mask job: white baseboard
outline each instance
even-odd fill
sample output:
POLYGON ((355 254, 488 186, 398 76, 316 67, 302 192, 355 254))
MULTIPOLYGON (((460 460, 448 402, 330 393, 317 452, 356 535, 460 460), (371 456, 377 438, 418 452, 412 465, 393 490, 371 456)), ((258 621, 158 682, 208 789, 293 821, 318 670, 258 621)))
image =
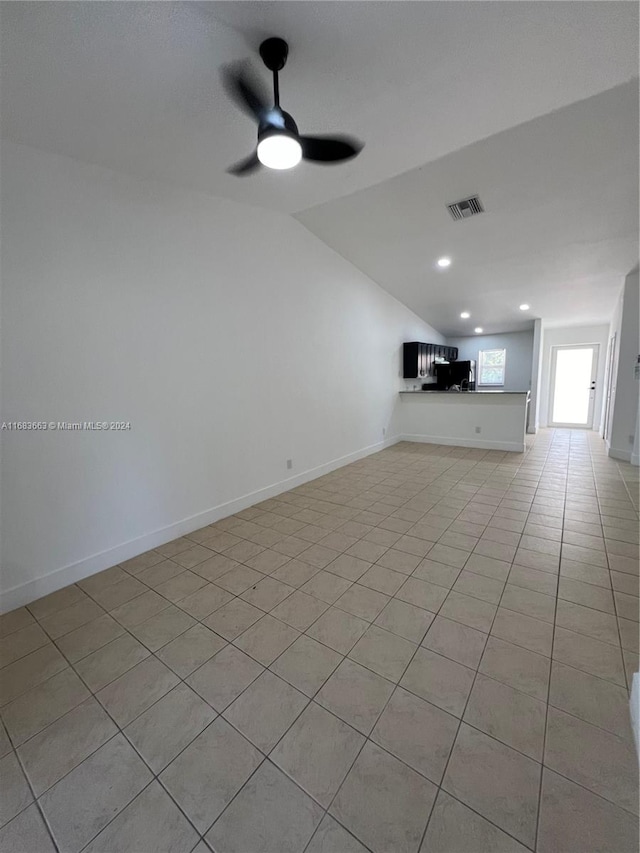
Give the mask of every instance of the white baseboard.
MULTIPOLYGON (((631 451, 620 450, 609 446, 608 448, 608 456, 617 460, 622 461, 628 462, 632 462, 632 455, 631 451)), ((637 461, 635 464, 638 465, 637 461)))
POLYGON ((525 443, 502 441, 496 441, 476 439, 470 439, 454 438, 446 436, 431 436, 407 434, 403 434, 400 440, 412 442, 428 443, 481 449, 488 450, 493 449, 523 453, 526 448, 525 443))
POLYGON ((404 438, 398 435, 313 468, 291 477, 224 503, 182 520, 78 561, 4 591, 0 594, 0 613, 4 613, 34 601, 42 597, 170 541, 289 490, 297 487, 346 465, 398 443, 404 438))

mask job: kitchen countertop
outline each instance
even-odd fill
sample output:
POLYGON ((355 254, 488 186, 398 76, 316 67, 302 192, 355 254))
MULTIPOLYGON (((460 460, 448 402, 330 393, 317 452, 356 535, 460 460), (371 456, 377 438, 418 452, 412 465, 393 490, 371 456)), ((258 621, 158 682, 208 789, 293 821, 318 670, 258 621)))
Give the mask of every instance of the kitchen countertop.
POLYGON ((406 390, 398 392, 401 394, 437 394, 451 396, 486 395, 486 394, 495 395, 529 395, 531 391, 512 391, 490 390, 455 391, 429 390, 415 389, 417 390, 406 390))

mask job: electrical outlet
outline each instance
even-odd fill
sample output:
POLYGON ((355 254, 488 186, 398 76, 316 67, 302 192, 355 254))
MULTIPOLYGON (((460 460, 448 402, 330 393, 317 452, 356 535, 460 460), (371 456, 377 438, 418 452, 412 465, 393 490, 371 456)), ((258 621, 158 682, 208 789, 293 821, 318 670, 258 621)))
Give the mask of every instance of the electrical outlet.
POLYGON ((475 428, 475 432, 476 434, 480 434, 481 432, 481 428, 480 426, 476 426, 475 428))
POLYGON ((287 459, 286 461, 286 465, 287 469, 291 470, 293 467, 293 460, 291 459, 287 459))

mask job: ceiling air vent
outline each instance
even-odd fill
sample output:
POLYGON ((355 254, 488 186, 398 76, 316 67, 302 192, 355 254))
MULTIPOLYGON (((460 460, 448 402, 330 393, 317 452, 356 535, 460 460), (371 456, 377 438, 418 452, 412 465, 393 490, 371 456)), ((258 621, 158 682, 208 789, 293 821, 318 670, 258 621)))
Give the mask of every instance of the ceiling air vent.
POLYGON ((449 212, 454 220, 460 220, 468 218, 484 212, 484 207, 478 196, 474 196, 469 198, 447 205, 449 212))

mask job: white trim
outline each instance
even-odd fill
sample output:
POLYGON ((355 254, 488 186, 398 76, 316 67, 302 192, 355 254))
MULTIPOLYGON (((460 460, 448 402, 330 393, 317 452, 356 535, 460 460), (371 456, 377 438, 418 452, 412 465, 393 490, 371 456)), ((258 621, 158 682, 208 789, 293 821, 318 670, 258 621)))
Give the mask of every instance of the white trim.
POLYGON ((633 456, 631 451, 628 451, 616 449, 609 446, 607 449, 608 451, 608 456, 614 459, 638 465, 638 461, 633 462, 633 456))
POLYGON ((488 450, 492 449, 523 453, 526 449, 526 444, 517 442, 497 441, 474 439, 453 438, 446 436, 431 436, 407 434, 403 434, 399 440, 412 442, 438 444, 452 446, 475 448, 488 450))
POLYGON ((346 465, 391 446, 405 438, 398 435, 331 461, 291 477, 186 518, 172 524, 50 572, 40 577, 15 586, 1 594, 0 614, 15 609, 149 550, 249 507, 255 504, 297 487, 346 465))

